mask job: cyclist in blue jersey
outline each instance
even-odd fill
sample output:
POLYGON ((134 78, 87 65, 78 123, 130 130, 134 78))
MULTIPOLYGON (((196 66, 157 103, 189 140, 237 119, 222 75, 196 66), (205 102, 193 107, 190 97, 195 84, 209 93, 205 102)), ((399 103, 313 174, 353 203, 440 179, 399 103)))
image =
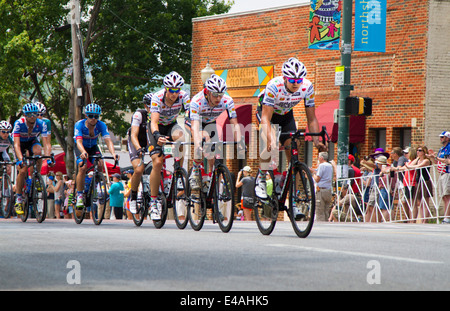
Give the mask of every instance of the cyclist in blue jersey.
MULTIPOLYGON (((13 147, 14 143, 11 135, 10 134, 12 130, 12 125, 7 121, 0 121, 0 161, 7 161, 5 162, 11 161, 10 157, 8 153, 8 148, 13 147)), ((7 173, 9 176, 11 173, 11 165, 6 165, 7 173)))
MULTIPOLYGON (((99 137, 101 134, 112 156, 118 160, 119 156, 115 154, 114 146, 107 128, 107 125, 99 119, 101 112, 100 106, 96 104, 90 104, 85 107, 84 115, 85 114, 86 118, 79 121, 75 124, 74 134, 75 146, 76 162, 79 168, 76 181, 77 187, 77 197, 76 208, 83 208, 83 194, 85 183, 85 178, 88 165, 82 165, 84 160, 93 160, 89 157, 101 153, 97 143, 99 137)), ((100 160, 100 166, 103 166, 103 161, 100 160)))
MULTIPOLYGON (((19 169, 19 173, 16 182, 16 202, 15 206, 16 212, 19 215, 23 214, 22 193, 26 175, 27 175, 28 166, 24 162, 24 156, 42 155, 43 150, 45 156, 50 156, 51 152, 51 145, 47 130, 47 126, 45 122, 37 118, 38 114, 38 106, 34 103, 27 103, 22 110, 24 116, 17 120, 14 124, 13 132, 14 144, 14 148, 19 169), (39 136, 41 136, 43 145, 41 143, 39 136)), ((40 171, 42 164, 42 160, 38 160, 37 167, 40 171)), ((49 167, 54 165, 51 160, 47 160, 49 167)))

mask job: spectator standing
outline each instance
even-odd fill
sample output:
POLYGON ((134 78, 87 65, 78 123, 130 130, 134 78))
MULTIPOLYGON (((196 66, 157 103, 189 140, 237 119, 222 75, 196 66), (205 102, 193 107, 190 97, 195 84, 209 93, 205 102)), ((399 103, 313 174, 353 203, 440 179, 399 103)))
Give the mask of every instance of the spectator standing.
POLYGON ((108 192, 110 196, 110 205, 113 210, 114 210, 114 214, 116 219, 123 219, 123 215, 124 195, 124 187, 121 181, 121 177, 120 174, 116 173, 112 175, 113 181, 108 191, 108 192))
POLYGON ((63 206, 64 198, 64 188, 63 175, 62 173, 58 171, 55 175, 56 181, 55 179, 54 192, 55 205, 54 203, 55 209, 55 215, 57 219, 60 219, 62 210, 61 207, 63 206))
POLYGON ((430 158, 435 162, 437 162, 438 168, 440 175, 438 185, 439 193, 443 200, 444 204, 444 216, 443 223, 450 224, 450 132, 448 131, 440 134, 440 138, 442 146, 438 152, 437 155, 433 153, 430 158))
POLYGON ((70 219, 72 218, 73 208, 73 203, 72 205, 74 195, 75 183, 71 180, 67 180, 66 184, 66 188, 64 192, 65 193, 64 206, 63 210, 64 218, 66 219, 70 219))
POLYGON ((332 200, 332 190, 333 170, 333 166, 328 161, 328 152, 320 152, 318 160, 319 161, 319 165, 313 176, 316 183, 316 221, 326 221, 329 219, 332 200))
POLYGON ((47 192, 47 207, 48 205, 47 217, 50 219, 54 219, 56 215, 55 211, 54 188, 54 176, 50 174, 49 173, 47 180, 47 184, 46 188, 47 192))
POLYGON ((410 163, 405 165, 409 169, 416 169, 416 174, 415 179, 417 183, 416 186, 416 191, 415 195, 416 199, 416 203, 413 212, 415 217, 415 210, 417 210, 417 205, 420 205, 417 215, 417 223, 427 222, 427 218, 430 217, 429 207, 429 199, 433 194, 433 190, 429 167, 432 163, 430 159, 427 157, 428 151, 427 146, 419 146, 416 151, 417 153, 417 158, 410 163))
POLYGON ((241 206, 243 210, 244 214, 244 220, 247 221, 251 220, 251 213, 253 209, 253 202, 255 183, 255 178, 251 176, 251 168, 248 166, 244 166, 243 170, 239 171, 236 182, 236 189, 242 187, 241 202, 241 206), (242 174, 245 177, 241 178, 242 174))

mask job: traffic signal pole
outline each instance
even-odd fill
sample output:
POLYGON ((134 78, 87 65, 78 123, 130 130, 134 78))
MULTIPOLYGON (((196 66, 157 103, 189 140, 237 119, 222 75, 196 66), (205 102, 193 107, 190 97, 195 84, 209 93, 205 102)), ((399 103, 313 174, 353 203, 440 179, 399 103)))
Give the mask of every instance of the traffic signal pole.
POLYGON ((345 114, 345 105, 346 99, 350 94, 354 87, 350 84, 351 80, 351 65, 352 43, 352 28, 353 0, 343 0, 342 13, 341 48, 341 66, 345 66, 344 75, 344 83, 340 87, 340 101, 338 118, 339 116, 338 145, 338 163, 337 169, 338 178, 348 178, 348 164, 349 142, 349 120, 350 116, 345 114))

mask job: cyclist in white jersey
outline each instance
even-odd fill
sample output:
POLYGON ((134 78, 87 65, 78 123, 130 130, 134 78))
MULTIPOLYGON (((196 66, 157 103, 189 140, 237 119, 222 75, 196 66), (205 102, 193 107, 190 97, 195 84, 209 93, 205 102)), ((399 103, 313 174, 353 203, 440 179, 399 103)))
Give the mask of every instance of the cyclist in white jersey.
POLYGON ((152 135, 149 135, 150 145, 149 149, 153 164, 153 168, 150 177, 151 181, 150 186, 151 195, 150 212, 152 220, 160 220, 161 212, 157 203, 157 199, 161 175, 164 159, 162 148, 167 141, 184 141, 184 132, 177 122, 177 117, 182 110, 187 110, 190 102, 189 95, 180 88, 184 85, 184 79, 176 72, 172 72, 165 76, 163 81, 165 88, 153 94, 151 106, 150 110, 151 114, 151 122, 150 127, 152 135))
MULTIPOLYGON (((293 108, 303 100, 307 119, 309 132, 319 132, 319 123, 315 114, 314 88, 312 84, 306 77, 307 71, 303 63, 295 58, 291 58, 283 64, 282 71, 282 76, 276 77, 267 84, 265 91, 260 94, 260 102, 256 114, 260 127, 262 127, 262 136, 263 140, 266 144, 266 148, 261 155, 261 161, 271 161, 267 153, 271 152, 276 142, 275 134, 270 124, 278 124, 281 128, 281 132, 293 132, 297 130, 296 124, 293 113, 293 108)), ((280 143, 283 144, 286 150, 287 161, 289 162, 291 156, 290 149, 291 139, 287 138, 281 138, 280 143)), ((314 145, 320 151, 327 151, 326 145, 320 142, 319 138, 314 135, 313 140, 314 145)))
MULTIPOLYGON (((12 136, 11 137, 12 125, 7 121, 0 121, 0 161, 4 161, 6 162, 11 161, 10 157, 8 153, 8 150, 10 147, 14 147, 14 144, 12 136)), ((11 173, 11 165, 6 165, 7 173, 9 176, 11 173)))
MULTIPOLYGON (((193 191, 201 188, 198 171, 203 159, 202 155, 203 149, 201 145, 203 138, 207 141, 213 139, 218 140, 217 130, 215 122, 223 111, 227 111, 230 124, 234 126, 234 138, 238 143, 238 152, 245 150, 244 142, 242 138, 233 99, 229 96, 225 94, 227 87, 225 81, 214 73, 205 83, 205 89, 192 98, 189 111, 189 115, 186 119, 186 128, 190 130, 194 143, 194 150, 193 171, 190 177, 190 183, 193 191)), ((208 157, 209 167, 212 167, 215 158, 208 157)))

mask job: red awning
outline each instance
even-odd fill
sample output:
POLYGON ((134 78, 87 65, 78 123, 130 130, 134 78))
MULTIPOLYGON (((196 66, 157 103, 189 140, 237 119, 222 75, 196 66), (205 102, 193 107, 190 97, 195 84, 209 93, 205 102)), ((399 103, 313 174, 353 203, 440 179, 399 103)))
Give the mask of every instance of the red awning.
MULTIPOLYGON (((63 152, 55 156, 55 166, 51 167, 48 166, 46 161, 43 161, 42 167, 41 170, 41 175, 46 175, 50 172, 58 172, 58 171, 64 174, 67 174, 66 166, 65 161, 65 153, 63 152)), ((106 161, 106 165, 108 170, 108 175, 113 175, 111 174, 119 173, 120 175, 120 168, 118 165, 117 167, 113 169, 114 165, 113 163, 108 163, 110 162, 106 161)))
MULTIPOLYGON (((333 101, 329 101, 322 104, 315 109, 316 116, 319 123, 320 129, 325 126, 332 142, 336 143, 338 139, 338 123, 334 123, 334 111, 339 108, 339 100, 335 100, 333 101)), ((365 126, 366 120, 365 116, 350 116, 349 133, 349 142, 354 143, 365 142, 365 126)), ((307 138, 307 140, 311 140, 311 138, 307 138)))
MULTIPOLYGON (((219 139, 225 141, 233 141, 233 133, 227 133, 227 124, 230 124, 228 116, 227 111, 225 111, 217 118, 216 122, 219 136, 219 139)), ((245 127, 252 122, 252 104, 244 104, 242 105, 236 105, 235 107, 237 115, 238 123, 243 125, 245 127)), ((245 131, 245 142, 248 146, 250 139, 250 131, 245 131)))

